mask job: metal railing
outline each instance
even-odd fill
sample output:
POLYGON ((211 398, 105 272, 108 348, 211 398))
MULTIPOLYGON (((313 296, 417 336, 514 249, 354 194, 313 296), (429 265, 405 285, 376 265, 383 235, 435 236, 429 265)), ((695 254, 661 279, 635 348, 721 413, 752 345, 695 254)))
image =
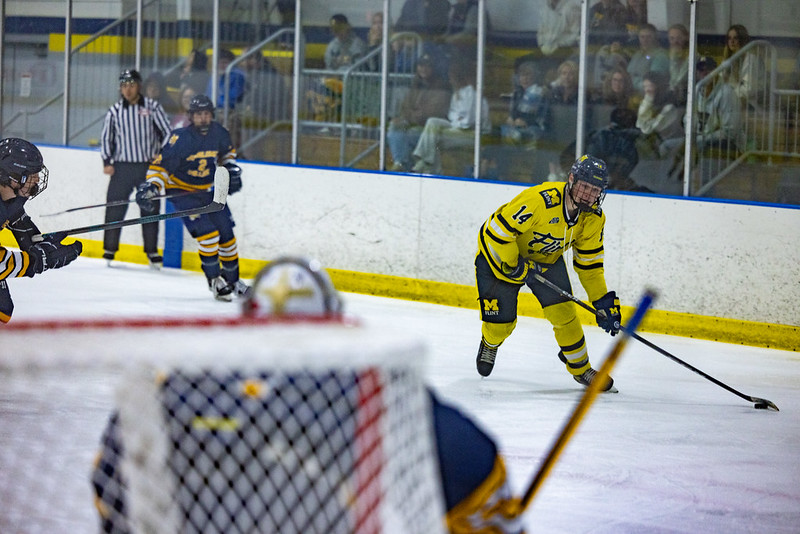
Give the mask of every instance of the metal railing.
MULTIPOLYGON (((739 166, 755 157, 761 156, 767 164, 772 164, 772 157, 777 155, 776 142, 779 136, 776 121, 778 100, 777 79, 777 54, 774 46, 766 40, 757 40, 749 43, 725 61, 695 85, 696 155, 697 166, 690 187, 691 195, 704 196, 739 166)), ((787 124, 797 120, 787 117, 787 124)))
POLYGON ((417 33, 403 32, 392 36, 389 43, 401 45, 390 54, 386 92, 387 106, 381 107, 381 85, 382 81, 381 62, 384 47, 378 46, 345 70, 307 69, 303 71, 302 85, 306 104, 302 113, 300 124, 304 132, 316 131, 325 134, 336 133, 339 137, 339 167, 353 167, 380 146, 380 132, 378 126, 386 121, 380 114, 392 115, 410 86, 414 76, 416 61, 422 54, 423 40, 417 33))

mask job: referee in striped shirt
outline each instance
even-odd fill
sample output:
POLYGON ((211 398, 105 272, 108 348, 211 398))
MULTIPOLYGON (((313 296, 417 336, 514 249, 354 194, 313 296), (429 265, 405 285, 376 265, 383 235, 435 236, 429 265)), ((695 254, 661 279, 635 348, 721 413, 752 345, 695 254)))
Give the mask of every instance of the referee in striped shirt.
MULTIPOLYGON (((170 132, 169 120, 162 106, 156 101, 141 95, 142 77, 136 69, 123 70, 119 77, 121 98, 109 108, 105 118, 101 138, 101 152, 105 174, 110 176, 106 202, 127 200, 139 184, 144 182, 151 159, 157 155, 163 142, 170 132)), ((151 267, 158 269, 164 263, 157 250, 158 232, 158 222, 142 224, 143 247, 151 267)), ((104 258, 110 264, 119 248, 121 229, 117 228, 104 231, 104 258)), ((105 222, 122 220, 127 212, 127 204, 106 207, 105 222)), ((155 201, 153 211, 141 210, 142 217, 160 213, 160 201, 155 201)))

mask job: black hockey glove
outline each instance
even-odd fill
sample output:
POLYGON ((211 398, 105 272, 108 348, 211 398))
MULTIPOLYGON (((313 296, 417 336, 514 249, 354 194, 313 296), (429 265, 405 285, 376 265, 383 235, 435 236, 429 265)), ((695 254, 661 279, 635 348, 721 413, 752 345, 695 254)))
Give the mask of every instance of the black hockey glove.
POLYGON ((525 283, 528 273, 528 265, 525 259, 519 255, 517 265, 513 267, 505 263, 501 263, 501 268, 504 274, 509 278, 520 283, 525 283))
POLYGON ((596 316, 597 324, 607 332, 614 336, 619 332, 620 326, 622 319, 620 311, 620 302, 614 291, 611 291, 599 299, 593 302, 593 304, 597 312, 596 316))
POLYGON ((242 169, 237 165, 232 163, 228 163, 223 166, 229 171, 230 179, 228 193, 233 194, 239 192, 242 188, 242 178, 241 180, 242 169))
POLYGON ((140 209, 145 212, 151 212, 155 210, 156 206, 155 202, 152 199, 159 196, 159 189, 154 183, 145 181, 137 186, 137 190, 135 198, 140 209))
POLYGON ((526 277, 526 285, 532 287, 534 283, 537 283, 538 281, 535 276, 537 274, 543 274, 544 270, 540 264, 533 261, 527 261, 528 269, 526 277))
POLYGON ((78 241, 68 245, 55 244, 49 241, 43 241, 32 246, 27 252, 30 258, 30 262, 25 275, 29 277, 39 274, 46 270, 60 268, 72 262, 79 256, 82 251, 82 243, 78 241))

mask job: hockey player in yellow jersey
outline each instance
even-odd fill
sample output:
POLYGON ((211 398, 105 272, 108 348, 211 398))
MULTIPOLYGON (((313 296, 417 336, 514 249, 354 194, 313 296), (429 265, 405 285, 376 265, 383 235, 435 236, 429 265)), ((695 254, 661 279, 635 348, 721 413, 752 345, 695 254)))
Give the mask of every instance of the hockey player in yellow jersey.
MULTIPOLYGON (((577 317, 575 304, 536 280, 536 273, 571 293, 571 288, 563 253, 573 248, 573 267, 596 310, 598 325, 613 336, 618 332, 621 319, 619 301, 614 291, 608 291, 605 280, 603 238, 605 218, 601 208, 608 184, 608 171, 604 161, 589 155, 583 155, 572 165, 566 182, 547 182, 524 190, 509 202, 499 207, 481 227, 478 242, 478 252, 475 262, 477 285, 482 318, 482 337, 476 361, 479 374, 486 377, 492 372, 498 348, 512 332, 516 324, 518 295, 523 285, 527 285, 540 303, 545 317, 553 326, 556 341, 560 348, 558 356, 578 383, 588 387, 596 374, 590 363, 582 327, 577 317)), ((602 390, 613 391, 613 381, 610 377, 602 390)))

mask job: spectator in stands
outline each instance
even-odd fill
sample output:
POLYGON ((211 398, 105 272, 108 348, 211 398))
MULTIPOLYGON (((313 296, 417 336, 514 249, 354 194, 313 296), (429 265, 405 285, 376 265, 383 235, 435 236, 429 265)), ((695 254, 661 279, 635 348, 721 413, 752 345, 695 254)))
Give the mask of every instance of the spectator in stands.
MULTIPOLYGON (((475 73, 473 65, 469 62, 453 62, 449 70, 449 81, 453 91, 446 119, 431 117, 427 121, 412 155, 417 159, 411 171, 419 173, 440 173, 442 169, 441 164, 441 151, 448 148, 471 145, 474 141, 474 129, 476 124, 478 95, 474 86, 475 73)), ((488 101, 483 97, 481 104, 481 126, 483 134, 491 130, 488 101)))
POLYGON ((670 26, 668 30, 669 50, 669 91, 672 93, 675 104, 681 106, 685 105, 687 98, 687 91, 689 62, 689 33, 687 29, 683 24, 678 23, 670 26))
POLYGON ((398 32, 413 32, 418 34, 426 40, 443 35, 447 28, 449 14, 451 6, 448 0, 406 0, 402 8, 394 30, 398 32))
POLYGON ((188 117, 188 110, 192 99, 196 94, 195 90, 190 86, 187 86, 182 89, 180 93, 180 100, 181 112, 175 114, 170 122, 170 126, 172 130, 185 127, 191 124, 191 122, 188 117))
POLYGON ((558 77, 550 85, 551 102, 557 104, 563 104, 576 105, 578 100, 578 64, 571 60, 567 60, 562 62, 558 69, 558 77))
POLYGON ((537 41, 539 49, 543 55, 541 66, 547 80, 552 79, 551 75, 563 61, 577 55, 577 45, 579 40, 581 19, 581 0, 544 0, 540 14, 537 35, 537 41))
MULTIPOLYGON (((711 82, 704 86, 698 97, 696 104, 697 118, 697 150, 716 148, 727 154, 735 152, 738 144, 737 140, 741 127, 741 107, 734 88, 719 77, 715 77, 711 82)), ((698 83, 702 80, 718 66, 716 62, 711 56, 702 56, 697 62, 696 75, 698 83)))
MULTIPOLYGON (((383 29, 384 15, 382 11, 375 11, 370 17, 370 25, 367 36, 367 48, 365 54, 369 54, 381 47, 383 43, 383 29)), ((381 53, 379 52, 369 60, 369 69, 373 71, 381 71, 381 53)))
POLYGON ((527 61, 518 66, 515 76, 514 90, 510 105, 509 115, 506 120, 505 124, 501 125, 501 137, 505 143, 519 145, 538 141, 545 134, 549 120, 549 97, 547 85, 542 81, 541 76, 535 63, 531 61, 527 61))
POLYGON ((354 33, 352 28, 346 16, 342 14, 334 14, 330 20, 330 27, 334 36, 327 46, 324 55, 325 68, 331 70, 345 70, 356 62, 366 54, 366 45, 364 41, 354 33))
POLYGON ((207 69, 208 59, 206 54, 202 51, 194 49, 186 56, 183 67, 177 73, 177 75, 170 78, 168 85, 180 89, 186 86, 191 86, 195 93, 201 93, 207 89, 210 74, 207 69))
POLYGON ((648 23, 641 26, 638 32, 639 48, 632 56, 627 68, 628 71, 631 76, 634 88, 641 93, 643 78, 645 74, 652 71, 659 72, 669 75, 669 68, 670 66, 669 57, 665 49, 661 47, 657 39, 657 31, 656 27, 648 23))
POLYGON ((416 74, 409 90, 399 107, 398 114, 391 120, 387 134, 387 140, 393 159, 392 171, 405 171, 410 169, 412 165, 412 152, 420 137, 423 128, 430 117, 437 117, 444 118, 447 107, 450 101, 451 94, 448 84, 435 70, 432 57, 426 54, 419 58, 416 68, 416 74))
POLYGON ((626 24, 628 16, 626 9, 619 0, 599 0, 589 11, 589 27, 592 37, 601 39, 604 42, 620 42, 624 41, 627 35, 627 31, 626 24))
POLYGON ((626 27, 628 31, 628 44, 636 46, 638 42, 638 30, 644 25, 648 23, 648 19, 647 0, 628 0, 626 8, 626 27))
POLYGON ((623 40, 618 38, 610 37, 611 41, 601 47, 595 56, 595 60, 593 80, 594 87, 601 89, 607 78, 614 71, 620 69, 626 70, 630 58, 623 45, 623 40))
MULTIPOLYGON (((733 87, 736 94, 743 103, 757 97, 760 93, 759 89, 765 85, 766 69, 762 60, 754 52, 749 52, 731 63, 728 81, 733 87)), ((751 40, 748 30, 742 24, 734 24, 728 30, 726 37, 726 45, 723 52, 723 60, 729 60, 751 40)))
POLYGON ((664 140, 677 139, 683 139, 682 114, 681 109, 675 106, 669 86, 669 82, 665 75, 655 72, 650 72, 645 75, 643 83, 644 97, 638 109, 636 124, 642 135, 637 140, 637 150, 640 157, 646 159, 662 158, 667 156, 666 147, 671 144, 664 145, 664 140))
MULTIPOLYGON (((444 39, 451 47, 456 47, 461 50, 462 55, 476 55, 474 50, 476 43, 476 39, 478 31, 479 15, 479 5, 478 0, 456 0, 451 8, 448 19, 448 24, 444 39)), ((486 28, 490 27, 488 13, 485 13, 486 28)))
POLYGON ((151 73, 145 80, 143 86, 143 92, 145 96, 159 103, 170 117, 179 111, 175 101, 169 95, 165 78, 163 74, 157 71, 151 73))
MULTIPOLYGON (((229 130, 234 147, 238 149, 241 145, 242 126, 241 117, 236 109, 236 105, 242 102, 247 85, 245 72, 235 66, 230 72, 229 80, 226 81, 225 71, 235 59, 234 53, 230 50, 224 48, 219 50, 217 63, 218 79, 216 86, 216 97, 217 119, 222 122, 224 118, 224 108, 228 108, 228 118, 227 123, 222 125, 229 130)), ((214 86, 213 80, 209 79, 205 92, 210 98, 213 94, 214 86)), ((240 152, 239 157, 244 159, 244 155, 240 152)))
POLYGON ((623 67, 617 67, 605 76, 601 89, 592 100, 592 103, 597 104, 612 106, 616 108, 623 108, 636 110, 641 99, 638 94, 634 91, 630 75, 623 67))

